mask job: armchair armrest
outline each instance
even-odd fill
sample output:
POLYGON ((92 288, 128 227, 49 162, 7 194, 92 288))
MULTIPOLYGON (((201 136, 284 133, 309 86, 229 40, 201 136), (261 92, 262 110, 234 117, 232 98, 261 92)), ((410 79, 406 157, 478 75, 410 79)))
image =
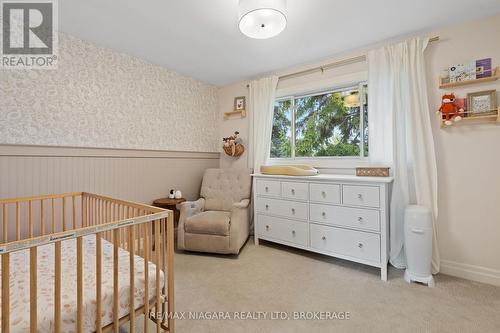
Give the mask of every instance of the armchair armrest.
POLYGON ((177 205, 177 207, 179 209, 181 216, 183 212, 184 213, 188 215, 194 215, 191 213, 196 213, 201 212, 204 210, 205 200, 204 198, 201 198, 195 201, 186 201, 181 203, 177 205))
POLYGON ((250 221, 250 207, 249 209, 250 199, 244 199, 239 202, 233 203, 231 211, 230 239, 230 253, 238 253, 241 247, 246 241, 249 235, 250 221))
POLYGON ((235 203, 234 202, 232 206, 234 210, 236 208, 238 209, 247 208, 249 206, 250 200, 248 199, 244 199, 239 202, 235 203))
POLYGON ((205 202, 205 198, 201 198, 195 201, 187 201, 177 205, 178 210, 179 209, 180 213, 177 232, 178 249, 185 249, 184 238, 184 223, 187 218, 202 212, 204 211, 205 202))

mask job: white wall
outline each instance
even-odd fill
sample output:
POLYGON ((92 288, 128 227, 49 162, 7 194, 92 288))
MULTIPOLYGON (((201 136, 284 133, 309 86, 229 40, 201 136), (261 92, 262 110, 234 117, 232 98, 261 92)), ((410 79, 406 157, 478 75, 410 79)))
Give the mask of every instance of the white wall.
POLYGON ((243 145, 247 148, 243 155, 237 158, 226 155, 223 150, 219 148, 221 152, 220 167, 225 168, 246 168, 248 163, 248 151, 249 125, 248 118, 242 118, 236 115, 232 116, 229 119, 225 120, 223 116, 225 112, 233 111, 234 107, 234 97, 245 96, 247 100, 247 111, 248 109, 248 93, 247 82, 239 82, 225 87, 219 88, 218 93, 219 116, 220 120, 220 137, 219 146, 222 147, 222 138, 230 136, 236 131, 240 131, 240 136, 243 140, 243 145))
MULTIPOLYGON (((437 155, 439 183, 439 206, 438 237, 442 261, 442 272, 467 278, 500 285, 500 205, 498 201, 500 194, 500 152, 497 146, 500 141, 500 127, 496 125, 469 125, 447 129, 440 129, 434 111, 439 107, 443 91, 438 88, 438 77, 441 71, 451 65, 473 59, 491 57, 495 66, 500 65, 500 46, 494 37, 500 35, 500 14, 492 17, 458 25, 424 34, 428 36, 440 36, 440 41, 430 44, 426 52, 429 102, 437 155)), ((349 69, 345 68, 283 82, 278 88, 289 88, 295 85, 302 85, 315 80, 322 80, 345 74, 349 72, 367 70, 361 63, 349 69)), ((246 82, 240 82, 218 89, 220 115, 232 108, 232 98, 247 93, 246 82)), ((224 121, 220 116, 222 135, 234 128, 244 132, 246 140, 248 131, 248 119, 224 121)), ((488 84, 475 85, 453 90, 461 97, 465 97, 467 92, 495 89, 500 90, 500 81, 488 84)), ((323 61, 323 64, 333 61, 363 54, 369 48, 381 45, 386 41, 323 61)), ((224 167, 240 166, 247 161, 245 156, 235 161, 222 155, 220 164, 224 167)), ((333 162, 331 167, 324 171, 330 172, 353 173, 333 162)), ((322 64, 317 63, 291 69, 278 75, 322 64)))
POLYGON ((216 87, 188 77, 183 76, 159 66, 150 64, 136 58, 108 50, 61 33, 59 41, 59 64, 56 70, 0 70, 0 144, 16 144, 136 149, 145 149, 212 152, 218 152, 218 128, 217 91, 216 87))
MULTIPOLYGON (((494 124, 474 125, 465 125, 444 129, 439 128, 438 122, 434 122, 433 132, 435 138, 439 177, 439 208, 438 235, 442 258, 442 271, 461 276, 479 279, 500 284, 500 172, 500 151, 498 147, 500 140, 500 127, 494 124), (479 277, 473 273, 480 272, 479 277)), ((442 94, 447 91, 438 89, 437 84, 440 71, 450 65, 473 59, 491 57, 494 66, 500 66, 500 45, 496 42, 500 33, 500 14, 493 17, 444 29, 436 32, 441 38, 440 42, 431 44, 426 52, 429 104, 432 112, 439 107, 442 94)), ((492 83, 472 85, 451 90, 459 97, 466 97, 467 92, 472 92, 493 89, 500 90, 500 80, 492 83)))

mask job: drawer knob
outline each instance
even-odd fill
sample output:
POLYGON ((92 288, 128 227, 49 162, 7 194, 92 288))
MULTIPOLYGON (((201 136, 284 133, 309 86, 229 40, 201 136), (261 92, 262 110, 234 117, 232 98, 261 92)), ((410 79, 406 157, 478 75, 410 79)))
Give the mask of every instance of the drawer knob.
POLYGON ((291 192, 294 196, 295 194, 295 189, 291 189, 291 192))
POLYGON ((322 240, 326 240, 326 236, 322 236, 322 240))
POLYGON ((324 212, 322 212, 322 216, 325 217, 326 217, 326 213, 324 212))
POLYGON ((266 230, 269 230, 270 229, 269 225, 266 225, 266 230))
POLYGON ((291 210, 293 215, 294 213, 295 215, 295 208, 293 208, 291 210))
POLYGON ((266 185, 265 190, 266 193, 267 191, 268 193, 269 189, 266 185))
POLYGON ((295 230, 292 230, 292 234, 295 235, 296 234, 295 230))
POLYGON ((321 193, 323 197, 326 197, 326 193, 327 192, 323 191, 321 193))
POLYGON ((358 199, 362 200, 363 197, 362 194, 359 194, 357 195, 358 199))
POLYGON ((358 222, 363 223, 363 218, 362 217, 358 217, 358 222))
POLYGON ((358 243, 358 247, 361 249, 362 249, 364 245, 362 244, 364 243, 358 243))

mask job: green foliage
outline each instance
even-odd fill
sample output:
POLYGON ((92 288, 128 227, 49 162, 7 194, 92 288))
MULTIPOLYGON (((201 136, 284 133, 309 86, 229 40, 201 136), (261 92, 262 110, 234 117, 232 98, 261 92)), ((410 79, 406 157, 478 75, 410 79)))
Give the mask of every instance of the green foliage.
MULTIPOLYGON (((363 136, 360 131, 360 107, 345 107, 341 92, 320 95, 303 97, 295 99, 296 131, 296 142, 295 153, 297 157, 338 156, 360 156, 360 141, 364 136, 365 144, 365 156, 368 156, 367 133, 366 125, 363 136)), ((291 109, 291 100, 277 102, 275 109, 271 153, 271 157, 291 157, 291 109)), ((368 112, 365 111, 365 125, 368 112)))
POLYGON ((291 100, 285 100, 280 102, 276 103, 274 111, 274 118, 272 131, 271 154, 270 156, 273 157, 282 158, 291 157, 291 138, 289 134, 291 127, 291 109, 290 111, 291 104, 291 100))

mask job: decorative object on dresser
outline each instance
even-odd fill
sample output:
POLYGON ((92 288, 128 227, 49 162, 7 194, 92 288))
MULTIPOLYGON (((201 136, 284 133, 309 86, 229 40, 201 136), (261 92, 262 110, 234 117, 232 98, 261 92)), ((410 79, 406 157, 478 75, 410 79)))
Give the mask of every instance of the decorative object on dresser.
POLYGON ((243 141, 239 136, 239 132, 235 130, 234 134, 228 137, 223 138, 223 147, 224 151, 228 156, 237 157, 241 156, 244 153, 245 149, 242 143, 243 141))
POLYGON ((196 201, 190 201, 180 204, 180 216, 177 235, 178 239, 178 248, 184 250, 225 254, 238 254, 241 248, 245 243, 249 235, 250 219, 251 173, 249 169, 207 169, 204 174, 200 194, 200 198, 196 201))
POLYGON ((389 175, 389 167, 357 167, 356 170, 356 176, 361 177, 388 177, 389 175))
POLYGON ((358 177, 351 175, 319 175, 315 177, 286 176, 253 174, 254 193, 255 239, 256 244, 262 239, 380 268, 382 280, 387 280, 387 267, 389 251, 389 196, 392 177, 358 177))

